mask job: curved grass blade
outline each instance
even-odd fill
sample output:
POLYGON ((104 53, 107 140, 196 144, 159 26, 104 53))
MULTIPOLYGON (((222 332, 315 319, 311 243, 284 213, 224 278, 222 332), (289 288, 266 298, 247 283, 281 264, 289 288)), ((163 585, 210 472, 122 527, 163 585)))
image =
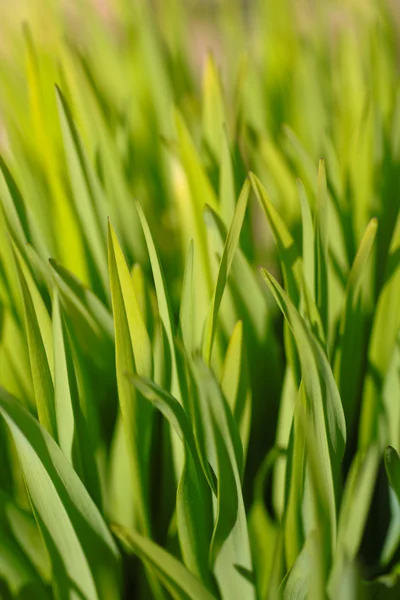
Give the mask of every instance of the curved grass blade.
POLYGON ((51 581, 51 567, 48 553, 33 515, 31 511, 24 510, 18 505, 13 497, 3 492, 0 492, 0 520, 11 533, 18 546, 23 549, 25 555, 29 560, 43 581, 51 581))
POLYGON ((293 333, 298 351, 305 391, 307 399, 307 409, 310 413, 315 446, 323 470, 318 474, 321 479, 320 485, 324 489, 329 507, 330 535, 330 547, 332 552, 335 546, 336 534, 336 511, 335 490, 337 490, 341 461, 343 456, 346 436, 346 429, 344 416, 340 398, 329 363, 319 343, 312 334, 285 292, 273 277, 263 269, 262 271, 264 278, 283 313, 293 333))
POLYGON ((319 537, 317 532, 313 531, 308 536, 301 552, 292 568, 281 584, 280 591, 280 597, 284 600, 306 600, 309 598, 324 598, 325 594, 319 556, 320 556, 319 537))
POLYGON ((277 246, 279 258, 281 262, 284 280, 285 284, 285 288, 292 302, 297 306, 300 300, 301 284, 301 256, 293 238, 286 225, 275 208, 260 180, 252 173, 250 173, 250 179, 255 193, 264 211, 270 225, 275 242, 277 246))
POLYGON ((153 274, 157 297, 159 313, 165 329, 169 343, 171 352, 174 362, 174 368, 176 368, 174 357, 174 343, 175 329, 173 321, 172 312, 164 275, 159 256, 146 218, 143 209, 137 201, 136 205, 146 242, 150 259, 153 274))
POLYGON ((157 407, 168 421, 180 438, 184 446, 184 463, 178 486, 176 504, 178 532, 182 554, 186 567, 200 579, 205 584, 207 588, 212 589, 213 585, 208 565, 208 554, 212 531, 211 515, 212 511, 210 492, 199 459, 193 434, 188 419, 180 403, 170 394, 149 380, 131 377, 130 380, 140 393, 157 407))
POLYGON ((338 597, 338 592, 348 561, 356 560, 368 515, 376 481, 376 475, 380 458, 378 446, 374 443, 368 450, 364 457, 359 451, 353 460, 344 491, 339 516, 337 546, 334 562, 328 585, 329 592, 332 598, 338 597))
POLYGON ((119 556, 118 551, 103 519, 82 483, 53 439, 21 405, 16 399, 0 387, 0 413, 8 425, 16 446, 34 513, 52 562, 54 588, 58 598, 65 599, 76 597, 76 590, 87 600, 120 599, 119 578, 119 556))
POLYGON ((142 560, 153 568, 161 582, 167 589, 174 599, 179 600, 185 599, 196 600, 215 600, 215 596, 212 595, 203 584, 174 557, 169 553, 153 542, 132 531, 128 531, 117 525, 113 525, 112 529, 127 550, 136 554, 142 560))
POLYGON ((43 600, 49 600, 50 594, 43 583, 26 555, 16 542, 11 534, 0 525, 0 581, 6 583, 8 590, 13 598, 21 598, 25 597, 38 598, 43 598, 43 600))
MULTIPOLYGON (((295 306, 299 305, 300 300, 302 269, 300 253, 291 234, 270 199, 265 189, 257 177, 251 173, 250 178, 256 195, 267 217, 277 247, 285 285, 288 294, 295 306)), ((299 365, 293 339, 292 338, 286 324, 284 326, 284 336, 286 352, 291 365, 295 381, 299 384, 301 378, 299 370, 299 365)))

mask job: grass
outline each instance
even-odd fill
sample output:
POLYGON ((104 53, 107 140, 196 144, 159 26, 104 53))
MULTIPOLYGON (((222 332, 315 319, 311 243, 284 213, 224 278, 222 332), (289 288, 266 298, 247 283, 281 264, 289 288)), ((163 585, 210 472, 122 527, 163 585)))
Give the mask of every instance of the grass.
POLYGON ((88 1, 41 0, 6 8, 0 34, 0 597, 72 600, 163 599, 220 600, 387 599, 400 597, 400 342, 400 92, 396 20, 383 0, 319 2, 311 13, 306 2, 223 2, 209 6, 175 0, 151 3, 120 0, 100 6, 88 1), (198 36, 205 35, 215 52, 198 57, 198 36))

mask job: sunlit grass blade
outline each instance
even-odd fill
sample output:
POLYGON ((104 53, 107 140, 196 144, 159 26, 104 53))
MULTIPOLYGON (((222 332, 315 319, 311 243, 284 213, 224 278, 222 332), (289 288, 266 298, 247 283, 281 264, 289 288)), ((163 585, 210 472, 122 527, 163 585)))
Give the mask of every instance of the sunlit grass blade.
POLYGON ((249 378, 247 361, 246 350, 243 338, 243 323, 239 320, 232 334, 226 354, 222 369, 221 382, 221 388, 233 414, 240 432, 243 449, 244 457, 246 457, 250 433, 252 396, 249 378))
POLYGON ((90 163, 72 118, 71 112, 61 91, 57 88, 56 93, 62 131, 71 184, 73 191, 75 203, 75 209, 79 217, 82 229, 87 241, 95 268, 97 277, 92 281, 92 285, 101 292, 103 297, 107 298, 108 290, 106 238, 106 205, 102 190, 90 163))

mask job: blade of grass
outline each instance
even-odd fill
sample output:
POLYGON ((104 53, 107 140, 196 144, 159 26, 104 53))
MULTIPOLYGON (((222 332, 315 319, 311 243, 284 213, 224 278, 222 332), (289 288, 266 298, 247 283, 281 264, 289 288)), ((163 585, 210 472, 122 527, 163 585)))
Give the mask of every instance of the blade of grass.
POLYGON ((210 365, 213 343, 217 326, 218 313, 231 268, 236 248, 238 245, 250 191, 250 181, 246 180, 239 198, 224 247, 209 313, 205 326, 203 349, 203 356, 206 363, 210 365))

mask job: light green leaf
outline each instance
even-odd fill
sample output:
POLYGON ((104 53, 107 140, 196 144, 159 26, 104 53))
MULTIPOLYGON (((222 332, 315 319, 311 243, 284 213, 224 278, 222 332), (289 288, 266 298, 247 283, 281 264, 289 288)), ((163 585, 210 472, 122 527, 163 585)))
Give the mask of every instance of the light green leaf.
POLYGON ((162 583, 170 593, 174 599, 179 600, 187 599, 194 600, 215 600, 215 598, 199 580, 192 574, 175 558, 169 553, 153 542, 132 531, 128 531, 116 525, 112 529, 119 538, 127 550, 136 554, 145 562, 153 567, 158 577, 162 583))
POLYGON ((379 464, 380 457, 378 448, 376 444, 370 447, 364 457, 359 451, 354 458, 347 478, 342 500, 339 517, 337 545, 334 563, 329 582, 329 591, 332 598, 338 597, 340 586, 348 561, 356 560, 362 539, 376 481, 376 474, 379 464))
POLYGON ((86 153, 66 101, 61 91, 56 86, 56 92, 59 114, 71 184, 73 190, 75 207, 80 220, 82 230, 91 253, 98 277, 93 282, 94 287, 101 292, 104 299, 108 297, 108 286, 106 240, 105 234, 106 230, 106 219, 107 213, 105 199, 101 188, 86 153))
POLYGON ((57 596, 62 599, 76 598, 77 588, 86 600, 116 599, 120 597, 119 582, 119 555, 111 536, 103 519, 82 483, 53 439, 19 403, 16 399, 0 388, 0 413, 5 420, 13 437, 24 474, 25 481, 36 518, 52 561, 53 575, 53 583, 57 596))
POLYGON ((282 583, 280 590, 282 599, 285 600, 307 600, 310 598, 323 598, 325 594, 324 592, 320 561, 318 557, 320 553, 319 542, 319 538, 316 532, 311 532, 307 538, 302 550, 295 563, 282 583))
POLYGON ((227 401, 233 415, 234 415, 241 437, 244 456, 246 456, 249 441, 251 420, 251 410, 252 396, 248 373, 247 358, 244 345, 243 334, 243 325, 242 321, 238 321, 232 334, 223 364, 221 380, 221 388, 227 401))

